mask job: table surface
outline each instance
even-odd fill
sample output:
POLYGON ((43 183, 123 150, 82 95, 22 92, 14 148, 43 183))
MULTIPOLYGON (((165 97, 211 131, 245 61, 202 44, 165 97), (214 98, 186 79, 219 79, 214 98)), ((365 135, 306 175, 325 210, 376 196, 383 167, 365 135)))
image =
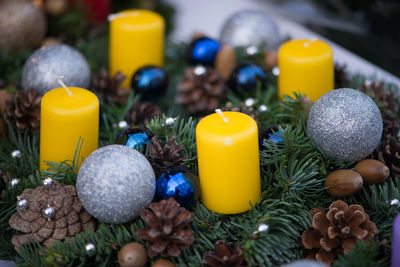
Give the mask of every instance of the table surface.
POLYGON ((171 40, 182 41, 189 41, 192 33, 196 31, 201 32, 213 38, 218 38, 224 21, 231 15, 241 10, 251 9, 265 12, 276 21, 282 36, 290 36, 294 39, 305 38, 318 38, 330 44, 334 52, 334 61, 342 64, 346 64, 348 71, 355 73, 362 73, 369 77, 373 77, 377 79, 396 84, 400 87, 400 79, 394 75, 358 56, 329 40, 307 29, 301 25, 292 21, 288 18, 278 14, 276 6, 265 0, 190 0, 163 0, 173 5, 176 10, 174 29, 171 35, 171 40))

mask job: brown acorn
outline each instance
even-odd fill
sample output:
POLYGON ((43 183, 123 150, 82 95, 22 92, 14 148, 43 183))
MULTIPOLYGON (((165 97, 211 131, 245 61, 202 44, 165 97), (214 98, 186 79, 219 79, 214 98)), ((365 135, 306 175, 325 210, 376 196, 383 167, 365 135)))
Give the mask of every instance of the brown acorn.
POLYGON ((122 247, 118 254, 118 261, 121 267, 142 267, 146 265, 147 261, 147 259, 146 250, 142 244, 135 242, 131 242, 122 247))
POLYGON ((175 267, 175 264, 172 262, 168 260, 164 259, 160 259, 156 261, 150 266, 153 267, 175 267))
POLYGON ((359 173, 362 177, 364 183, 369 185, 371 184, 375 184, 380 183, 384 181, 389 177, 390 171, 388 167, 383 163, 380 161, 372 159, 364 159, 366 160, 359 161, 355 166, 355 171, 359 173))
POLYGON ((228 79, 233 69, 236 67, 237 63, 237 57, 235 49, 231 46, 226 44, 222 46, 222 47, 219 51, 216 57, 215 62, 215 68, 217 71, 223 78, 228 79))
POLYGON ((363 179, 359 173, 351 170, 336 170, 328 175, 323 186, 328 187, 327 192, 331 195, 337 197, 345 197, 350 196, 355 194, 362 188, 363 184, 363 179))

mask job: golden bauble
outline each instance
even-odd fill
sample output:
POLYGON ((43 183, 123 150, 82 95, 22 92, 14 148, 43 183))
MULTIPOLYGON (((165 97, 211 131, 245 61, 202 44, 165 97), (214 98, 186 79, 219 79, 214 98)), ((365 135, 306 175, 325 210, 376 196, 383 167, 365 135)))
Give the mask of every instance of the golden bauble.
POLYGON ((46 32, 47 27, 47 23, 44 12, 39 8, 34 5, 30 0, 0 0, 0 50, 17 51, 34 48, 40 44, 46 32))
POLYGON ((131 242, 122 247, 118 254, 118 261, 121 267, 141 267, 145 266, 147 261, 147 257, 146 250, 142 244, 135 242, 131 242))

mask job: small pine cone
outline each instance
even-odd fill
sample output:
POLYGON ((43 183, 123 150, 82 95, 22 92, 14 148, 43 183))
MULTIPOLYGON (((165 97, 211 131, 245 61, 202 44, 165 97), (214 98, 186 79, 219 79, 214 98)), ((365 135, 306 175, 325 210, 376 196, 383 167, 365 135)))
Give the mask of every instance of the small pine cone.
POLYGON ((6 122, 13 127, 22 131, 26 130, 32 133, 37 133, 40 128, 40 111, 41 95, 35 89, 30 89, 26 91, 19 90, 12 95, 10 100, 6 102, 5 111, 6 118, 6 122))
POLYGON ((157 136, 152 137, 152 142, 147 144, 147 148, 149 160, 156 174, 156 177, 158 177, 165 171, 170 168, 175 167, 180 165, 185 158, 181 153, 186 148, 175 143, 176 137, 170 137, 167 143, 163 146, 161 145, 157 136))
POLYGON ((96 225, 91 216, 83 207, 78 198, 75 187, 71 185, 63 186, 55 181, 53 187, 43 186, 39 186, 34 189, 25 189, 19 198, 27 200, 27 207, 23 208, 17 208, 17 212, 12 215, 9 220, 10 226, 14 229, 24 233, 22 234, 14 235, 11 240, 16 249, 30 242, 30 239, 35 239, 45 247, 49 247, 54 241, 61 240, 74 236, 79 233, 88 229, 95 231, 96 225), (42 214, 43 210, 48 207, 54 208, 55 213, 51 219, 46 219, 42 214))
POLYGON ((129 94, 130 90, 129 88, 122 88, 121 85, 126 78, 121 72, 117 72, 113 77, 110 77, 108 71, 103 67, 99 72, 99 73, 93 76, 91 85, 91 89, 102 101, 106 103, 113 102, 118 104, 122 104, 126 102, 128 94, 129 94))
POLYGON ((381 112, 383 123, 383 132, 382 134, 383 138, 388 138, 392 137, 396 138, 398 136, 399 132, 399 121, 396 117, 391 114, 386 110, 381 110, 381 112))
POLYGON ((384 89, 384 82, 374 82, 370 83, 368 82, 364 82, 364 86, 361 88, 359 90, 366 94, 377 101, 379 104, 396 113, 398 109, 398 106, 396 101, 397 97, 394 93, 384 89))
POLYGON ((127 120, 131 126, 134 126, 145 125, 149 123, 151 119, 157 116, 161 116, 163 114, 162 113, 159 107, 151 102, 137 102, 128 113, 129 114, 127 120))
POLYGON ((381 143, 372 155, 373 158, 378 160, 386 164, 390 170, 391 175, 393 178, 396 177, 400 177, 400 145, 399 140, 398 140, 392 136, 387 136, 381 143))
POLYGON ((257 121, 258 115, 259 115, 259 111, 256 109, 254 105, 248 106, 250 105, 246 105, 246 103, 242 102, 239 105, 235 106, 230 102, 228 102, 225 104, 225 108, 224 106, 223 111, 229 111, 240 112, 248 115, 257 121))
POLYGON ((169 198, 169 199, 151 203, 148 209, 141 211, 141 217, 148 227, 139 229, 135 233, 137 237, 150 242, 152 244, 147 248, 147 253, 150 258, 159 255, 164 257, 169 256, 178 257, 182 250, 190 246, 195 240, 193 233, 188 224, 194 220, 194 213, 187 210, 179 205, 173 198, 169 198))
POLYGON ((370 242, 378 232, 376 225, 369 220, 369 216, 365 212, 361 205, 352 205, 348 206, 343 200, 337 200, 330 205, 328 213, 322 209, 316 208, 311 211, 313 229, 304 231, 302 235, 302 243, 306 250, 307 258, 311 259, 315 259, 328 265, 332 263, 336 256, 340 254, 347 254, 356 243, 357 240, 362 240, 365 242, 370 242))
POLYGON ((178 93, 176 100, 177 103, 185 106, 190 114, 193 114, 211 111, 215 110, 218 106, 220 101, 224 96, 225 88, 225 81, 215 70, 209 67, 199 66, 191 66, 186 69, 185 74, 177 89, 178 93))
POLYGON ((203 262, 204 266, 209 267, 243 267, 248 265, 245 262, 245 258, 242 249, 237 247, 231 248, 221 240, 218 240, 214 245, 214 250, 207 251, 203 255, 203 262))
POLYGON ((341 64, 335 63, 334 66, 334 80, 335 88, 345 88, 349 86, 350 82, 347 71, 346 70, 347 66, 345 64, 341 64))

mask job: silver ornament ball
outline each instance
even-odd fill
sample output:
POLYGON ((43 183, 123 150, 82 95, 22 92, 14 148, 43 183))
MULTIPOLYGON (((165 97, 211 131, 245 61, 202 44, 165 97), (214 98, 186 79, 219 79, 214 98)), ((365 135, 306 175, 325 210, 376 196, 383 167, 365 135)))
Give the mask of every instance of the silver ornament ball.
POLYGON ((19 183, 19 179, 15 178, 13 178, 10 182, 10 188, 12 189, 16 187, 19 183))
POLYGON ((298 260, 290 263, 288 264, 283 265, 280 267, 328 267, 328 266, 324 264, 314 260, 304 259, 300 260, 298 260))
POLYGON ((95 250, 95 245, 91 243, 89 243, 85 245, 85 250, 86 252, 90 252, 95 250))
MULTIPOLYGON (((243 11, 240 11, 232 15, 224 24, 220 36, 220 41, 224 44, 228 44, 235 47, 262 47, 265 51, 276 50, 279 45, 280 41, 279 29, 275 22, 264 12, 252 10, 247 10, 243 11)), ((254 48, 250 48, 250 53, 257 52, 254 48)))
POLYGON ((151 202, 154 196, 155 190, 155 174, 150 164, 144 156, 136 150, 126 146, 120 145, 110 145, 98 149, 88 156, 83 163, 79 172, 76 185, 78 196, 84 208, 93 216, 106 222, 118 224, 128 222, 134 219, 140 215, 140 211, 146 208, 151 202))
POLYGON ((307 124, 308 135, 315 140, 317 146, 323 151, 337 160, 346 161, 348 162, 362 159, 371 154, 378 145, 381 139, 383 127, 382 118, 379 109, 371 98, 358 90, 344 88, 331 91, 322 96, 311 108, 307 124))
POLYGON ((42 210, 42 213, 43 217, 44 217, 50 221, 51 218, 55 215, 55 211, 54 208, 53 208, 49 206, 46 207, 46 208, 42 210))
POLYGON ((71 46, 65 45, 54 45, 40 48, 33 53, 28 59, 24 66, 22 76, 22 85, 25 91, 32 88, 43 94, 55 88, 61 87, 57 80, 58 76, 64 76, 63 81, 67 86, 74 87, 89 88, 90 84, 90 69, 86 60, 82 54, 71 46))
POLYGON ((15 150, 11 152, 11 157, 14 158, 21 158, 21 154, 20 150, 15 150))
POLYGON ((21 209, 26 209, 28 205, 28 201, 25 199, 19 199, 17 203, 17 208, 23 210, 21 209))

